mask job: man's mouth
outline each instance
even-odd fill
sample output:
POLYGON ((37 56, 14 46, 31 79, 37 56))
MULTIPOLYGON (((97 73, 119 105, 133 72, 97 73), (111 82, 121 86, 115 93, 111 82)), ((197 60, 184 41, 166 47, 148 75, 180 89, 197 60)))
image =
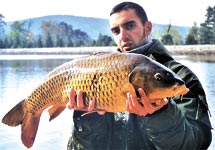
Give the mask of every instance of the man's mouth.
POLYGON ((128 42, 124 44, 123 43, 122 49, 126 51, 133 49, 132 48, 132 42, 128 42))

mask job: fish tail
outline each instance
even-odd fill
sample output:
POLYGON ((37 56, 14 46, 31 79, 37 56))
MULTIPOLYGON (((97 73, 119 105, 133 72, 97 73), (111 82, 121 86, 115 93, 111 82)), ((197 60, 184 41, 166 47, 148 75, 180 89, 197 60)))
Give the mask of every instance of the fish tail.
POLYGON ((41 114, 35 115, 34 115, 31 113, 27 113, 25 117, 24 118, 21 128, 22 128, 21 137, 23 144, 28 148, 33 147, 31 146, 35 143, 34 142, 37 132, 38 128, 41 114))
POLYGON ((24 145, 29 148, 32 147, 33 143, 34 143, 34 139, 35 139, 39 123, 41 114, 35 114, 29 113, 25 110, 24 103, 25 100, 23 100, 15 106, 3 117, 2 122, 3 123, 9 126, 19 126, 17 125, 21 124, 21 138, 24 145))
POLYGON ((20 102, 15 106, 3 117, 2 122, 3 123, 9 126, 16 126, 20 124, 22 124, 22 123, 24 116, 24 110, 23 108, 24 100, 23 100, 20 102))

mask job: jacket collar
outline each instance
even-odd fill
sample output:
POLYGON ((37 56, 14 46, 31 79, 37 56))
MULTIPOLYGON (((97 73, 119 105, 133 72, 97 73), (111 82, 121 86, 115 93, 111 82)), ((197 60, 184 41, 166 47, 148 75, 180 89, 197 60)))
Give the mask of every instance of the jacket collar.
MULTIPOLYGON (((169 61, 174 60, 170 53, 164 46, 164 45, 161 44, 159 40, 153 39, 151 41, 139 47, 129 51, 126 53, 133 53, 142 54, 147 56, 163 64, 164 63, 168 62, 169 61)), ((119 48, 118 51, 120 51, 121 52, 119 48)))

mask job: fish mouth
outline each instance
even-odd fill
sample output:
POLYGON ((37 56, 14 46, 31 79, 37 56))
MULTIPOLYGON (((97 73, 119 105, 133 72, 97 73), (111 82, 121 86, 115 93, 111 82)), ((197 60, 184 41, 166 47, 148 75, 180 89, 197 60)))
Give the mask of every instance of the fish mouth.
POLYGON ((150 100, 152 104, 153 103, 157 101, 155 100, 162 99, 167 99, 172 98, 178 96, 182 96, 189 92, 189 89, 184 85, 186 84, 180 85, 181 84, 177 84, 173 86, 174 87, 163 89, 157 89, 153 91, 154 92, 148 94, 147 96, 150 100))
POLYGON ((186 84, 180 85, 178 85, 178 84, 174 86, 173 89, 173 96, 172 97, 180 95, 184 95, 188 93, 189 91, 189 89, 184 85, 186 84))

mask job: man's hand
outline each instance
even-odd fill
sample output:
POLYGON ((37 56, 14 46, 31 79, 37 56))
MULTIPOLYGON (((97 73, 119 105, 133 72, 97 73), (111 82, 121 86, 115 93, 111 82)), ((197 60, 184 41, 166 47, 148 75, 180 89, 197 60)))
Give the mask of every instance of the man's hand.
MULTIPOLYGON (((73 88, 72 90, 71 88, 69 101, 66 106, 66 107, 70 109, 70 110, 72 109, 84 111, 91 112, 94 110, 95 105, 95 101, 91 101, 89 102, 89 106, 87 107, 84 105, 83 100, 83 92, 81 91, 78 92, 77 97, 77 104, 75 101, 75 96, 76 94, 73 88)), ((98 111, 98 114, 103 115, 105 114, 105 111, 98 111)))
POLYGON ((137 98, 133 96, 129 93, 127 95, 126 105, 126 109, 129 113, 133 113, 141 116, 146 116, 148 114, 152 114, 156 111, 160 109, 165 105, 168 103, 166 99, 159 99, 154 102, 156 103, 151 103, 150 101, 145 94, 144 90, 140 88, 139 90, 138 88, 139 95, 140 93, 141 100, 143 105, 142 105, 138 102, 137 98))

